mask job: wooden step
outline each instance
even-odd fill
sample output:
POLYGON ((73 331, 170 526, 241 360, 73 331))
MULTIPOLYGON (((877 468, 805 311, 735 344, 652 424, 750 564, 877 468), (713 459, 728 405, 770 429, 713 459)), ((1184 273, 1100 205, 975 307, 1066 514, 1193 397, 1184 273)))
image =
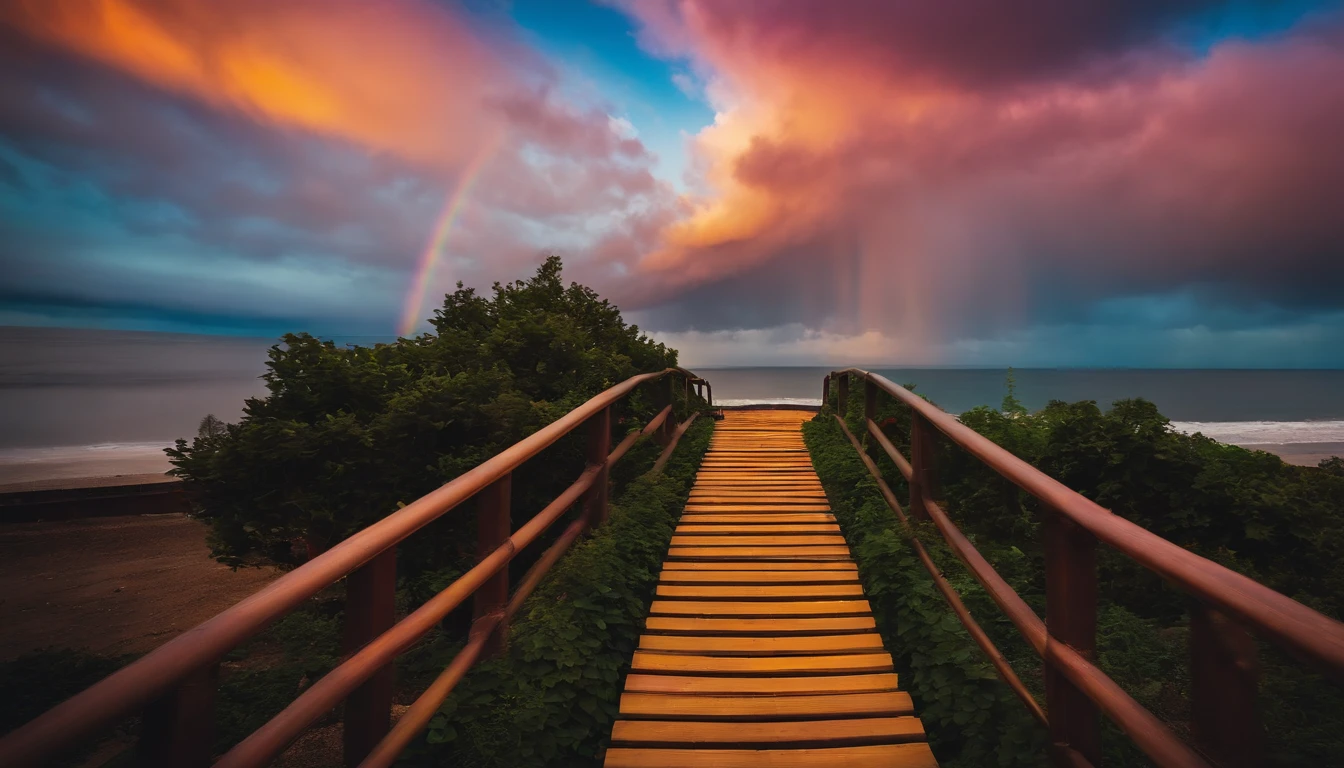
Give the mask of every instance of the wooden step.
POLYGON ((875 652, 883 651, 882 639, 875 633, 861 634, 790 636, 784 637, 738 637, 659 635, 648 634, 641 636, 639 646, 640 650, 731 656, 772 656, 875 652))
POLYGON ((874 630, 876 625, 872 616, 861 616, 837 617, 742 618, 732 617, 693 617, 651 616, 646 619, 645 628, 648 633, 669 634, 692 634, 708 636, 788 636, 812 634, 835 634, 847 632, 859 633, 874 630))
POLYGON ((809 694, 831 694, 865 692, 894 691, 899 689, 898 675, 894 673, 793 677, 714 677, 632 674, 627 676, 626 692, 695 694, 708 695, 766 695, 775 696, 809 694))
POLYGON ((862 588, 858 583, 838 584, 777 584, 755 585, 680 585, 660 583, 655 591, 658 598, 753 600, 792 600, 834 598, 861 598, 863 594, 862 588))
POLYGON ((884 653, 764 657, 746 657, 675 654, 635 650, 630 672, 653 673, 748 675, 754 676, 821 675, 855 674, 893 672, 893 666, 890 654, 884 653))
POLYGON ((650 615, 685 616, 718 616, 761 617, 766 618, 792 616, 832 616, 863 615, 872 613, 868 602, 862 599, 852 600, 836 599, 828 600, 778 601, 711 601, 655 599, 651 606, 650 615))
POLYGON ((913 704, 909 694, 899 691, 882 692, 825 695, 773 696, 701 696, 693 695, 626 693, 621 696, 619 712, 625 718, 641 718, 731 721, 813 719, 855 717, 889 717, 913 714, 913 704))
POLYGON ((914 743, 815 749, 687 749, 613 748, 608 750, 605 757, 605 768, 937 768, 937 763, 926 742, 914 743))

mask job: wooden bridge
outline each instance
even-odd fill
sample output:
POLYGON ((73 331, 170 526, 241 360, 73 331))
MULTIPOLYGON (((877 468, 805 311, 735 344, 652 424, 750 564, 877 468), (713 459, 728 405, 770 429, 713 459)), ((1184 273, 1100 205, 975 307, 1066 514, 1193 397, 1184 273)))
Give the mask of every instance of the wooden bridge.
POLYGON ((936 766, 909 695, 900 691, 891 656, 885 650, 858 579, 858 573, 802 442, 801 424, 812 412, 759 410, 728 412, 716 431, 671 544, 647 623, 627 679, 605 764, 609 768, 729 766, 936 766))
MULTIPOLYGON (((1155 765, 1229 768, 1262 765, 1263 728, 1256 716, 1256 648, 1251 633, 1344 682, 1344 625, 1118 517, 1038 471, 922 399, 870 372, 850 368, 825 377, 822 402, 854 446, 938 590, 1004 681, 1049 733, 1048 755, 1055 766, 1100 766, 1100 718, 1109 718, 1155 765), (1190 595, 1192 741, 1186 743, 1095 665, 1098 544, 1112 548, 1190 595), (965 451, 1040 503, 1043 515, 1047 615, 1041 619, 962 534, 938 498, 935 439, 965 451), (1044 663, 1045 705, 1024 686, 925 551, 908 519, 928 520, 1044 663), (902 455, 874 419, 880 398, 894 399, 910 413, 909 456, 902 455), (869 455, 876 450, 888 455, 909 488, 903 505, 869 455), (852 384, 865 388, 859 440, 844 418, 852 384)), ((140 763, 152 766, 203 766, 211 763, 213 707, 223 657, 323 589, 345 580, 345 657, 333 671, 311 683, 286 709, 214 762, 217 767, 269 764, 318 719, 343 704, 344 762, 369 768, 390 766, 421 732, 474 663, 498 651, 512 618, 549 570, 588 529, 606 522, 609 469, 641 438, 662 442, 661 467, 711 396, 706 381, 683 369, 668 369, 625 380, 486 462, 345 540, 255 594, 0 739, 0 766, 43 766, 139 714, 140 763), (479 563, 400 621, 395 614, 395 552, 400 541, 472 499, 476 500, 479 563), (392 662, 470 598, 476 618, 464 648, 409 708, 392 724, 392 662), (517 530, 510 530, 511 472, 576 429, 586 434, 586 468, 566 490, 517 530), (662 408, 643 429, 627 433, 613 448, 613 407, 639 388, 652 392, 662 408), (519 583, 509 588, 507 565, 578 504, 583 509, 519 583)), ((935 766, 911 697, 903 692, 862 591, 856 568, 801 440, 799 411, 727 412, 718 427, 674 536, 625 686, 606 766, 935 766)))

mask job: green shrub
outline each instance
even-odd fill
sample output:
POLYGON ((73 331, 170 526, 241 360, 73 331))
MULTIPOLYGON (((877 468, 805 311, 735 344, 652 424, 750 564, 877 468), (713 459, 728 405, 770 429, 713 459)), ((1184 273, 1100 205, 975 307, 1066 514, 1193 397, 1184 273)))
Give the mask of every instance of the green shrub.
MULTIPOLYGON (((1176 432, 1150 402, 1121 399, 1105 412, 1092 402, 1053 402, 1034 414, 1016 405, 1011 390, 1001 410, 977 408, 960 415, 961 422, 1088 498, 1167 539, 1332 616, 1340 616, 1344 587, 1344 475, 1335 461, 1316 468, 1289 466, 1275 456, 1176 432)), ((1189 738, 1188 596, 1123 555, 1104 546, 1099 549, 1097 665, 1182 738, 1189 738)), ((942 503, 966 536, 1037 614, 1044 617, 1044 560, 1041 544, 1040 505, 969 454, 940 437, 934 451, 942 503)), ((1267 735, 1269 765, 1344 765, 1344 691, 1262 642, 1260 702, 1267 735)), ((871 480, 832 418, 833 397, 822 419, 804 427, 829 496, 849 499, 864 525, 896 527, 871 480)), ((920 537, 972 613, 1042 703, 1042 664, 933 531, 920 537)), ((883 397, 876 419, 897 448, 908 453, 909 409, 883 397)), ((1148 765, 1129 739, 1103 719, 1103 750, 1107 765, 1148 765)), ((903 561, 895 555, 867 580, 909 579, 912 590, 928 580, 910 553, 903 561)), ((954 721, 925 717, 935 749, 965 739, 954 721)), ((908 485, 883 454, 877 464, 899 499, 908 493, 908 485)), ((852 432, 862 436, 862 397, 851 395, 846 416, 852 432)), ((898 605, 888 621, 921 621, 909 607, 898 605)), ((920 700, 921 678, 913 673, 905 681, 920 700)), ((951 612, 931 602, 926 622, 951 612)), ((899 553, 904 539, 894 533, 887 543, 899 553)), ((854 547, 863 566, 865 547, 854 547)), ((874 611, 887 612, 879 600, 874 611)))
MULTIPOLYGON (((182 439, 167 453, 202 514, 212 525, 212 549, 221 560, 235 565, 253 553, 281 562, 299 562, 442 485, 565 414, 599 392, 634 375, 676 365, 677 353, 625 323, 618 309, 585 286, 562 283, 560 259, 551 256, 528 281, 495 285, 490 298, 459 285, 432 317, 433 333, 370 347, 340 347, 305 334, 287 334, 271 351, 265 375, 268 396, 247 400, 241 422, 204 429, 190 444, 182 439)), ((513 473, 514 528, 548 503, 582 471, 585 434, 579 429, 513 473)), ((423 529, 398 549, 398 570, 403 576, 444 569, 464 570, 475 562, 471 515, 448 515, 423 529)), ((613 441, 642 426, 657 410, 656 397, 666 381, 643 386, 613 406, 613 441)), ((703 401, 683 402, 681 387, 673 387, 681 416, 703 401)), ((519 572, 530 564, 526 559, 514 563, 519 572)))
POLYGON ((670 540, 713 429, 713 422, 702 419, 687 431, 663 474, 646 474, 632 480, 612 503, 610 521, 576 544, 546 577, 515 620, 504 657, 478 665, 458 686, 431 724, 424 743, 407 755, 407 762, 472 767, 598 764, 617 714, 619 698, 670 540))
MULTIPOLYGON (((816 469, 860 569, 860 575, 886 645, 895 660, 903 688, 911 693, 936 755, 945 767, 1044 765, 1045 734, 995 672, 941 596, 848 440, 843 436, 827 408, 818 419, 803 425, 804 435, 816 469)), ((979 589, 964 571, 949 571, 947 577, 971 605, 979 589)))

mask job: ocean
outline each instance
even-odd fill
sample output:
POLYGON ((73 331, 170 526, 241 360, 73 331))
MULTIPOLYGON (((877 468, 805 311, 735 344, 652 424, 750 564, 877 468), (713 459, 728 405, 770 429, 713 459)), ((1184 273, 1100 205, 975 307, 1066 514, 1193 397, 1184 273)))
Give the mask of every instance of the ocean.
MULTIPOLYGON (((266 394, 260 378, 272 340, 134 332, 0 327, 0 483, 167 471, 169 467, 162 449, 178 437, 191 437, 206 413, 230 422, 240 417, 245 398, 266 394)), ((1344 451, 1344 421, 1344 370, 1251 370, 1016 369, 1017 397, 1029 408, 1039 408, 1051 400, 1094 400, 1103 405, 1125 397, 1143 397, 1154 401, 1179 430, 1198 431, 1228 443, 1260 445, 1294 444, 1307 456, 1344 451)), ((824 368, 695 368, 712 383, 716 403, 727 405, 755 403, 818 404, 824 368)), ((998 405, 1005 394, 1005 370, 962 368, 873 368, 897 383, 911 383, 952 414, 980 405, 998 405)))

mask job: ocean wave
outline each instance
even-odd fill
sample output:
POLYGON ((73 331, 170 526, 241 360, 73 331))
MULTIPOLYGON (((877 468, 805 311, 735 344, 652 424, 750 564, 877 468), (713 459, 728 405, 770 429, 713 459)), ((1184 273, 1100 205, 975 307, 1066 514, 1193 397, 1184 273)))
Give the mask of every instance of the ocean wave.
POLYGON ((1344 420, 1310 420, 1306 421, 1239 421, 1217 422, 1172 422, 1172 428, 1188 434, 1201 433, 1206 436, 1224 443, 1241 444, 1323 443, 1334 442, 1344 442, 1344 420))
POLYGON ((86 445, 10 448, 0 449, 0 464, 34 464, 74 462, 112 458, 123 459, 134 459, 152 457, 163 457, 166 463, 164 448, 171 445, 172 441, 157 442, 103 443, 86 445))

